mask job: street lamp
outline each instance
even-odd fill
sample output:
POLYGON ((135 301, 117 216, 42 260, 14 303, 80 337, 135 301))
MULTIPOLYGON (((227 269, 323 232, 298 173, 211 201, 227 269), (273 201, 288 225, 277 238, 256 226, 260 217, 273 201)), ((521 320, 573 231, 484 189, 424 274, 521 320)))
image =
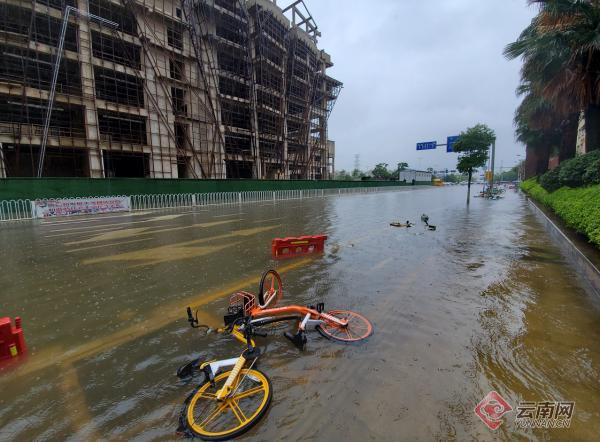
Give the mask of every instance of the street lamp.
POLYGON ((50 121, 52 112, 56 89, 57 80, 63 52, 68 20, 71 13, 78 17, 87 19, 96 22, 100 25, 110 27, 114 29, 118 28, 118 24, 114 22, 98 16, 81 11, 72 6, 67 6, 65 9, 57 51, 55 63, 53 69, 53 74, 50 91, 43 132, 42 142, 40 152, 40 157, 38 165, 37 177, 41 178, 42 174, 47 143, 50 121))

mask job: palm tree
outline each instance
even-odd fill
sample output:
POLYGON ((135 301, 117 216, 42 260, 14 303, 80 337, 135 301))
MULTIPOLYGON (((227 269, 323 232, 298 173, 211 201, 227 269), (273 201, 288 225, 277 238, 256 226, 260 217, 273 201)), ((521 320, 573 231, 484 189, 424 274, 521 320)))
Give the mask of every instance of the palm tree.
POLYGON ((539 4, 540 12, 525 29, 516 41, 506 47, 504 53, 507 58, 512 59, 523 56, 522 81, 521 91, 525 90, 527 94, 524 100, 523 109, 517 113, 522 121, 517 123, 517 137, 524 137, 518 133, 524 131, 524 127, 518 125, 525 123, 529 129, 550 130, 550 127, 561 128, 563 132, 563 139, 560 146, 561 157, 573 156, 576 134, 577 118, 581 111, 585 112, 589 147, 600 147, 600 49, 600 0, 530 0, 530 4, 539 4), (544 109, 550 113, 544 116, 544 109))
POLYGON ((558 141, 559 137, 555 135, 553 128, 554 119, 552 118, 555 114, 551 111, 546 101, 532 93, 528 93, 523 100, 515 113, 514 122, 516 129, 516 139, 527 146, 526 165, 526 176, 538 175, 544 173, 547 168, 550 155, 558 141))

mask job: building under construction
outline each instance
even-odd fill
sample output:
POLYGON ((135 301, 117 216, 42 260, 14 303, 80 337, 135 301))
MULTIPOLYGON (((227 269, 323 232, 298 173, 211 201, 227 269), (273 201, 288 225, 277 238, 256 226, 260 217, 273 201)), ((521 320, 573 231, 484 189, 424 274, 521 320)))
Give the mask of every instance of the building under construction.
POLYGON ((318 28, 302 0, 283 6, 267 0, 0 0, 0 177, 30 176, 203 178, 327 179, 332 176, 334 164, 334 143, 328 140, 327 121, 343 84, 325 74, 332 64, 329 54, 317 48, 318 28))

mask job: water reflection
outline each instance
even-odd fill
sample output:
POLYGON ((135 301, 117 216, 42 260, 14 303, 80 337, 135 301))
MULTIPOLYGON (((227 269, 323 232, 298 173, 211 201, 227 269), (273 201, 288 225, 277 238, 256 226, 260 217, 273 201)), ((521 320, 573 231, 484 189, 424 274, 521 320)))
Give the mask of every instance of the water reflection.
POLYGON ((366 440, 495 438, 472 413, 475 404, 492 388, 514 403, 523 400, 576 400, 575 420, 569 433, 544 432, 520 433, 508 420, 498 432, 506 439, 518 437, 589 439, 599 432, 599 312, 517 194, 500 201, 475 200, 465 211, 463 188, 432 189, 243 206, 39 225, 27 224, 1 229, 0 303, 3 314, 23 316, 32 356, 20 369, 0 374, 0 439, 115 439, 173 439, 181 403, 194 386, 176 379, 175 368, 192 357, 219 358, 238 354, 239 343, 215 334, 202 337, 183 318, 185 305, 198 305, 200 322, 219 325, 230 293, 239 289, 255 290, 261 271, 274 265, 284 272, 285 301, 303 304, 325 301, 325 307, 358 309, 373 321, 376 333, 363 345, 345 346, 329 342, 316 333, 310 335, 307 351, 301 353, 281 337, 282 327, 273 328, 270 338, 259 341, 267 348, 260 366, 274 381, 274 399, 266 418, 247 435, 251 439, 334 439, 366 440), (270 239, 276 236, 327 233, 327 252, 319 258, 274 262, 269 257, 270 239), (409 219, 417 224, 409 230, 389 227, 390 220, 409 219), (438 230, 430 233, 418 220, 426 212, 438 230))

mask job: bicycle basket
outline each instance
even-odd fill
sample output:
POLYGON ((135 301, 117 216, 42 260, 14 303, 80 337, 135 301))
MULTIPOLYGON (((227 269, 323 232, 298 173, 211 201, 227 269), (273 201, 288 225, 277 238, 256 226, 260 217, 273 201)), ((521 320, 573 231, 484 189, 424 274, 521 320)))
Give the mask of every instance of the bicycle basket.
POLYGON ((227 313, 224 318, 225 325, 228 325, 237 319, 245 316, 249 316, 251 311, 253 310, 256 304, 255 296, 248 292, 243 291, 233 294, 230 298, 227 313))

